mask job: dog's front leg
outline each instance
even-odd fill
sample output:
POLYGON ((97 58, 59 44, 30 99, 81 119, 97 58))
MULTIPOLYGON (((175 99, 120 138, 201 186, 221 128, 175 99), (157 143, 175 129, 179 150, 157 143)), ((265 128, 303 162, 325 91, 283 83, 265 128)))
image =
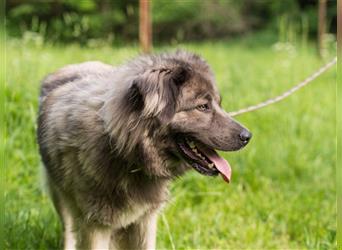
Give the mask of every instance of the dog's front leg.
POLYGON ((146 249, 156 249, 156 242, 157 224, 157 213, 153 213, 153 214, 149 216, 146 227, 146 236, 145 234, 146 249))
POLYGON ((111 249, 126 250, 149 250, 156 249, 156 240, 157 218, 157 213, 153 213, 143 217, 143 218, 125 228, 118 231, 113 232, 111 239, 111 244, 110 242, 111 249))
POLYGON ((78 233, 77 242, 77 249, 82 250, 107 250, 109 249, 110 239, 112 231, 111 228, 107 227, 102 227, 90 225, 82 225, 78 233))

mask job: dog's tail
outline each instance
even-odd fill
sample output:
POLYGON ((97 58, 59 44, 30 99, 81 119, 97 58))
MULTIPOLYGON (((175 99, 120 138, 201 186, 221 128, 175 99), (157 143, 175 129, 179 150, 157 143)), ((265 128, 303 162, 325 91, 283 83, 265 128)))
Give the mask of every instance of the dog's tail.
POLYGON ((96 61, 90 61, 84 63, 78 64, 74 64, 66 66, 51 74, 50 74, 44 78, 41 85, 40 96, 40 102, 50 93, 61 86, 78 80, 88 75, 93 74, 101 74, 110 70, 114 70, 112 66, 96 61))

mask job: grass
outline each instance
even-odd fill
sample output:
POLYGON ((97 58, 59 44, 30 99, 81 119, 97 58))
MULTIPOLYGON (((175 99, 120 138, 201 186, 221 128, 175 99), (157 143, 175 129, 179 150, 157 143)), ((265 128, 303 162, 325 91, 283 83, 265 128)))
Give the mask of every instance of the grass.
MULTIPOLYGON (((336 158, 335 107, 335 72, 331 69, 313 83, 285 101, 259 111, 236 117, 254 133, 253 139, 245 150, 235 153, 223 153, 233 166, 233 180, 229 186, 220 178, 204 177, 193 171, 173 183, 171 187, 172 199, 164 210, 165 217, 159 219, 157 244, 160 249, 336 249, 335 162, 336 158)), ((35 137, 39 82, 48 73, 66 64, 92 60, 99 60, 116 65, 138 54, 137 47, 101 48, 81 48, 76 45, 62 46, 36 45, 13 39, 7 39, 7 85, 4 90, 6 101, 6 144, 5 249, 55 249, 60 247, 61 227, 49 200, 41 190, 40 163, 35 137)), ((223 99, 223 106, 229 112, 263 100, 282 92, 309 75, 323 63, 316 58, 313 48, 272 46, 273 41, 256 36, 227 42, 188 44, 179 46, 201 54, 206 58, 214 70, 223 99)), ((159 46, 155 51, 163 51, 172 48, 159 46)))

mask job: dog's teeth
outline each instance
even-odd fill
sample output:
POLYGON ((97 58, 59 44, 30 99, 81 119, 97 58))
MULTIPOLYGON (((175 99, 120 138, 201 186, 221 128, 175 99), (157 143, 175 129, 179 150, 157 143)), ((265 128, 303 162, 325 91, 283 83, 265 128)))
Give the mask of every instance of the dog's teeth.
POLYGON ((208 164, 208 166, 209 168, 213 168, 214 167, 214 163, 212 163, 208 164))
POLYGON ((196 150, 198 149, 193 149, 193 150, 196 154, 197 156, 204 160, 205 158, 201 153, 196 150))

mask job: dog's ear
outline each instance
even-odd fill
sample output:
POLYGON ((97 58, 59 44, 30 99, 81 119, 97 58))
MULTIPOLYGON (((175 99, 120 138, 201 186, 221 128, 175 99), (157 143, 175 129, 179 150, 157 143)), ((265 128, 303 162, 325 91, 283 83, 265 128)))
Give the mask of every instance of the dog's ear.
POLYGON ((137 112, 141 116, 146 117, 156 117, 163 123, 170 121, 174 114, 177 106, 177 100, 181 86, 190 78, 190 74, 191 72, 190 67, 183 65, 177 65, 172 67, 150 70, 133 80, 132 84, 124 98, 125 103, 131 112, 137 112))
POLYGON ((125 97, 125 101, 127 102, 126 107, 130 109, 128 110, 131 112, 140 112, 143 110, 144 106, 144 97, 141 92, 140 89, 139 85, 139 81, 135 80, 134 80, 125 97))
POLYGON ((180 65, 170 70, 170 73, 164 76, 163 85, 162 99, 165 103, 164 107, 158 116, 161 122, 166 123, 171 120, 176 111, 177 105, 177 98, 178 98, 181 86, 189 79, 191 75, 191 71, 189 67, 185 65, 180 65))
MULTIPOLYGON (((189 67, 185 65, 180 65, 171 71, 171 73, 170 80, 174 82, 172 83, 179 87, 181 85, 190 78, 190 75, 191 71, 189 67)), ((170 84, 172 84, 171 82, 170 84)))

